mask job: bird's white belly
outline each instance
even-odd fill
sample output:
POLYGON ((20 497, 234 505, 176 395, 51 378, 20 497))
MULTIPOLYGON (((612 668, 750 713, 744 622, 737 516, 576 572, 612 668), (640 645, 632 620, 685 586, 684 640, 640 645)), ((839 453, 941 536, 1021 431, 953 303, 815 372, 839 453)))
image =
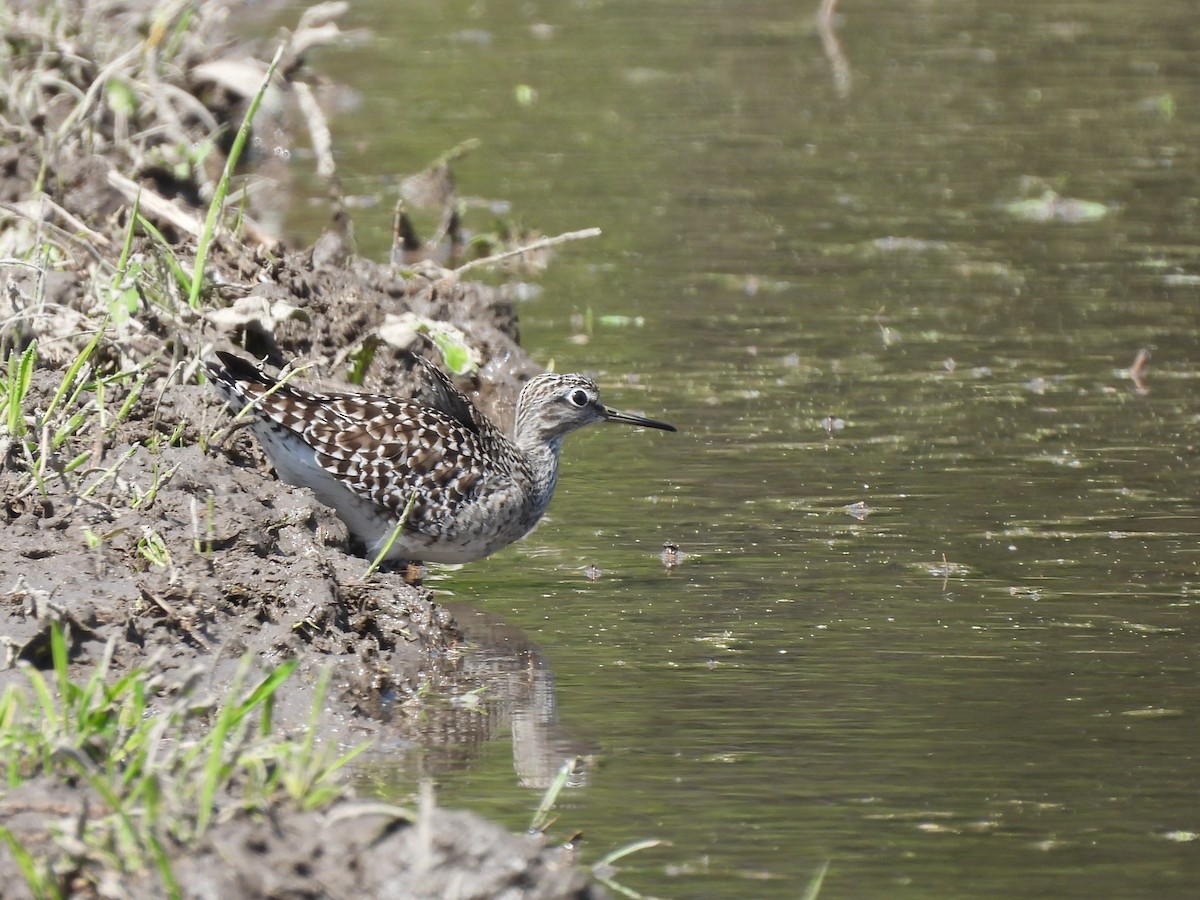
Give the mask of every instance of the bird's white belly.
MULTIPOLYGON (((533 530, 544 509, 521 510, 523 495, 515 493, 509 496, 492 496, 472 509, 461 510, 454 523, 444 534, 436 535, 406 530, 398 536, 385 557, 387 561, 417 561, 443 563, 466 563, 486 557, 533 530)), ((309 488, 321 502, 335 511, 353 536, 365 546, 367 558, 375 558, 391 539, 399 520, 347 487, 318 463, 313 448, 289 435, 271 426, 253 429, 264 445, 280 479, 295 486, 309 488)))

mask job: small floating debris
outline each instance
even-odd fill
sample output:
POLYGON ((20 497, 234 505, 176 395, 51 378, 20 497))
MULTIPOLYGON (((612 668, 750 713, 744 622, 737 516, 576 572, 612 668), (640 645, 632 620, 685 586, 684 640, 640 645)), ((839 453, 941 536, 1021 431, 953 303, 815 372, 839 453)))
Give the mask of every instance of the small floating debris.
POLYGON ((786 281, 776 280, 753 274, 711 273, 701 276, 703 280, 722 288, 738 292, 750 297, 754 297, 761 293, 766 294, 778 294, 790 288, 792 284, 786 281))
POLYGON ((734 764, 742 762, 748 758, 750 754, 735 752, 720 752, 710 754, 701 758, 701 762, 705 763, 734 764))
POLYGON ((961 830, 956 827, 935 822, 923 822, 916 825, 917 830, 924 833, 935 834, 960 834, 961 830))
POLYGON ((1008 591, 1009 595, 1013 597, 1024 597, 1033 602, 1041 601, 1042 596, 1040 589, 1015 586, 1009 586, 1008 591))
POLYGON ((1002 209, 1017 218, 1035 222, 1056 221, 1071 223, 1098 221, 1109 214, 1109 207, 1102 203, 1062 197, 1053 190, 1047 190, 1038 198, 1015 201, 1004 204, 1002 209))
POLYGON ((1146 371, 1151 355, 1149 349, 1143 348, 1138 351, 1132 364, 1125 374, 1133 383, 1135 393, 1142 396, 1148 394, 1149 390, 1145 380, 1146 371))
POLYGON ((1164 275, 1164 283, 1170 286, 1193 286, 1200 285, 1200 275, 1195 274, 1177 273, 1164 275))
POLYGON ((529 84, 517 84, 514 88, 514 97, 518 105, 522 107, 529 108, 535 106, 538 100, 538 90, 529 84))
POLYGON ((1174 118, 1176 107, 1174 96, 1170 92, 1147 97, 1138 102, 1136 106, 1139 111, 1156 114, 1166 121, 1170 121, 1174 118))
POLYGON ((482 47, 491 46, 494 36, 491 31, 480 29, 464 29, 459 31, 451 33, 448 37, 451 42, 464 45, 472 45, 482 47))
POLYGON ((1163 839, 1182 843, 1200 840, 1200 832, 1181 830, 1175 830, 1164 833, 1163 839))
POLYGON ((862 521, 867 519, 875 510, 863 501, 859 501, 846 506, 845 509, 848 514, 857 520, 862 521))
POLYGON ((623 72, 623 76, 626 82, 632 85, 644 85, 663 80, 669 77, 667 70, 648 67, 633 67, 627 69, 623 72))
POLYGON ((601 325, 611 327, 642 327, 645 323, 644 317, 640 316, 633 316, 617 314, 605 314, 597 316, 596 321, 601 325))
POLYGON ((902 340, 901 332, 881 323, 879 325, 881 342, 885 348, 889 348, 902 340))
POLYGON ((949 246, 945 242, 908 237, 889 236, 875 239, 873 246, 881 252, 890 253, 902 252, 917 253, 946 250, 949 246))
POLYGON ((694 641, 710 644, 717 649, 727 651, 732 651, 732 645, 736 639, 734 633, 728 629, 714 634, 697 636, 694 641))
POLYGON ((914 567, 932 576, 942 578, 958 578, 967 576, 972 574, 972 569, 968 565, 950 562, 943 556, 942 562, 917 562, 914 567))
POLYGON ((1158 626, 1126 621, 1119 624, 1121 627, 1126 630, 1138 633, 1155 635, 1174 634, 1182 633, 1183 629, 1172 626, 1158 626))
POLYGON ((1035 842, 1031 846, 1037 850, 1048 853, 1063 849, 1072 846, 1070 843, 1053 838, 1035 842))
POLYGON ((667 541, 662 544, 662 549, 660 553, 660 559, 664 567, 669 571, 671 571, 679 567, 686 555, 680 549, 679 545, 671 541, 667 541))
POLYGON ((1183 710, 1175 708, 1145 708, 1143 709, 1124 710, 1120 714, 1120 716, 1142 718, 1177 718, 1183 716, 1183 710))

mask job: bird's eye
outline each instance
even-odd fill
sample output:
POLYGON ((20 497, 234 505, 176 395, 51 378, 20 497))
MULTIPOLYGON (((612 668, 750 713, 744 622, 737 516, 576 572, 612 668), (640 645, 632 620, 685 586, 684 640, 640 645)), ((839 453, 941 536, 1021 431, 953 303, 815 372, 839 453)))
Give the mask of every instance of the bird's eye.
POLYGON ((589 400, 587 393, 581 389, 576 389, 568 394, 568 399, 570 403, 579 408, 586 406, 589 400))

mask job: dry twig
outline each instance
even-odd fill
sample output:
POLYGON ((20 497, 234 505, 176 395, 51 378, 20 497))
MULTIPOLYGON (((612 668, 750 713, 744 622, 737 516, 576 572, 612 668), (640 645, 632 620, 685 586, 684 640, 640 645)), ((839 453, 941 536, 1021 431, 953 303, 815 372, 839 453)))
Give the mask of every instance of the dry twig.
POLYGON ((529 244, 486 257, 471 260, 451 271, 457 277, 468 270, 557 245, 565 242, 601 236, 601 228, 593 227, 537 240, 529 244))

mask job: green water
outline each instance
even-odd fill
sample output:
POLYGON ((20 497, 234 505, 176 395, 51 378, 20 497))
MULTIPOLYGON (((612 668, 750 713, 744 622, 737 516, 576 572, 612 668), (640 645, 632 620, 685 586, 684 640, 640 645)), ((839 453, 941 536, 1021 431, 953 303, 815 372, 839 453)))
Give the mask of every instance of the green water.
MULTIPOLYGON (((571 439, 549 520, 520 545, 434 582, 457 602, 504 621, 541 650, 511 669, 512 731, 462 754, 439 778, 439 797, 524 827, 542 792, 513 749, 544 725, 543 769, 565 751, 591 755, 586 784, 564 794, 552 836, 583 830, 585 861, 641 837, 672 842, 622 860, 621 882, 661 897, 790 898, 829 860, 822 897, 1193 897, 1200 888, 1200 694, 1197 689, 1200 359, 1200 5, 1188 2, 844 2, 837 26, 852 81, 840 97, 812 21, 817 2, 356 3, 347 24, 374 29, 366 45, 321 53, 316 66, 359 91, 360 105, 332 121, 346 190, 381 202, 355 211, 361 250, 382 258, 390 241, 391 183, 468 137, 485 143, 455 169, 463 193, 510 201, 516 218, 546 234, 599 225, 605 237, 565 247, 520 315, 524 343, 537 360, 596 373, 610 403, 674 422, 680 435, 597 428, 571 439), (1098 222, 1022 221, 1003 206, 1048 191, 1105 205, 1098 222), (674 573, 657 559, 665 539, 688 554, 674 573), (1128 370, 1142 348, 1152 353, 1140 382, 1128 370), (643 318, 642 326, 603 324, 603 314, 643 318)), ((397 758, 395 790, 409 791, 411 766, 397 758)))

